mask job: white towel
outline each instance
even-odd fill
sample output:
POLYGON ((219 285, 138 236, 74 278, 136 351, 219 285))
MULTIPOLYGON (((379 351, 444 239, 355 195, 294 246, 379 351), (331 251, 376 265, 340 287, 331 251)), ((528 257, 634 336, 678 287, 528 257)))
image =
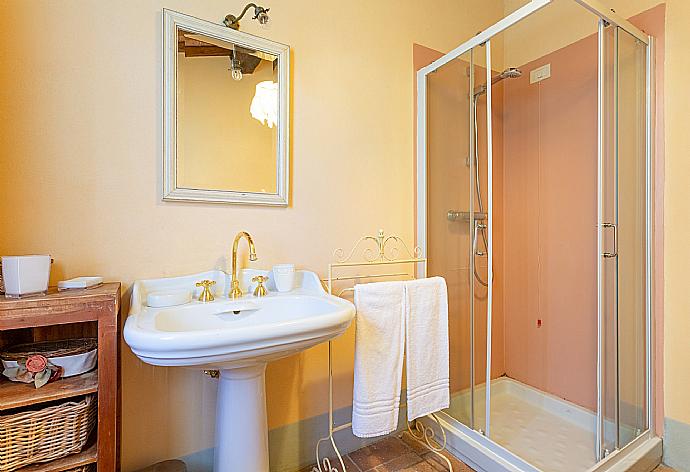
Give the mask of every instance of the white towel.
POLYGON ((406 333, 407 416, 409 421, 449 407, 450 396, 449 383, 448 301, 446 284, 442 276, 409 281, 405 283, 406 333))
POLYGON ((404 349, 404 296, 405 284, 401 282, 382 282, 356 285, 354 300, 357 311, 356 326, 352 428, 355 435, 359 437, 371 437, 388 434, 397 429, 404 349))

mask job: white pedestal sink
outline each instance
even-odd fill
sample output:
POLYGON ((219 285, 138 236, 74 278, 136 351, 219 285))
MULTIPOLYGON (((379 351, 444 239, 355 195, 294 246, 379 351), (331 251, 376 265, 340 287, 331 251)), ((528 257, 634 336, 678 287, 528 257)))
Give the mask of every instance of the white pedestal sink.
POLYGON ((137 281, 133 288, 130 312, 124 328, 124 340, 141 360, 151 365, 220 370, 216 426, 216 441, 214 467, 215 472, 245 471, 264 472, 269 471, 265 391, 265 369, 268 362, 303 350, 342 334, 349 326, 354 316, 354 306, 343 299, 329 295, 324 291, 316 274, 306 271, 297 271, 295 289, 286 293, 277 293, 268 272, 244 269, 240 274, 240 285, 244 293, 252 293, 251 278, 257 275, 269 275, 269 295, 259 298, 248 295, 236 300, 227 299, 230 277, 222 271, 213 271, 181 277, 137 281), (181 305, 155 308, 147 305, 147 297, 154 292, 173 294, 185 290, 193 291, 193 301, 181 305), (200 290, 194 284, 204 279, 216 280, 215 301, 204 303, 197 301, 200 290))

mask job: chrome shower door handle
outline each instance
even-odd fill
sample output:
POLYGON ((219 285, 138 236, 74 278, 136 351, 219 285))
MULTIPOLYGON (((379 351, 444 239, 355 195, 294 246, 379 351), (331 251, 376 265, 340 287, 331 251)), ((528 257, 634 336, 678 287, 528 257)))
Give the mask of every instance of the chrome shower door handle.
POLYGON ((602 223, 603 228, 613 228, 613 252, 603 252, 602 255, 605 258, 614 258, 618 257, 618 244, 617 225, 613 223, 602 223))
POLYGON ((485 225, 476 220, 475 221, 474 229, 473 244, 473 251, 475 255, 481 257, 487 255, 483 252, 479 251, 478 246, 478 242, 479 230, 485 228, 485 225))

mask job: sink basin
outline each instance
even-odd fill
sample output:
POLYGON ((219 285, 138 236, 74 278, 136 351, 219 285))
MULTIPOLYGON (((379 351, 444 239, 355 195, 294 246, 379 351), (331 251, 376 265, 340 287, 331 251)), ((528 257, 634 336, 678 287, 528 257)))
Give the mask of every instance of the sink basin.
POLYGON ((350 325, 355 313, 354 306, 346 300, 326 294, 315 272, 297 271, 294 290, 284 293, 277 292, 269 272, 245 269, 238 276, 243 293, 253 293, 251 278, 257 275, 269 275, 268 295, 260 298, 248 295, 236 300, 227 299, 231 277, 221 271, 212 271, 181 277, 137 281, 133 288, 130 312, 124 327, 124 338, 136 356, 148 364, 203 369, 218 369, 220 373, 216 428, 215 471, 235 470, 268 471, 268 448, 265 401, 264 375, 267 362, 296 353, 342 334, 350 325), (151 307, 146 305, 147 293, 186 290, 195 291, 190 303, 167 307, 151 307), (194 284, 203 279, 215 280, 216 300, 205 303, 198 301, 200 291, 194 284))

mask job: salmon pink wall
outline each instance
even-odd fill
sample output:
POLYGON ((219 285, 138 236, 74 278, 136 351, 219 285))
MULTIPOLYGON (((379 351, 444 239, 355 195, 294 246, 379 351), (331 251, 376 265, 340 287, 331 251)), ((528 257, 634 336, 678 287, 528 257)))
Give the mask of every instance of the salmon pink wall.
POLYGON ((522 66, 523 76, 506 84, 504 141, 505 203, 505 264, 506 354, 506 373, 510 377, 592 409, 596 407, 597 311, 596 232, 597 216, 597 39, 590 37, 522 66), (529 70, 551 63, 551 78, 530 85, 529 70))
MULTIPOLYGON (((506 375, 591 409, 596 409, 597 301, 596 281, 597 167, 597 37, 590 36, 518 67, 524 72, 520 79, 506 81, 503 107, 504 111, 505 239, 504 257, 505 283, 504 302, 506 375), (551 77, 537 84, 529 84, 529 71, 546 64, 551 64, 551 77)), ((657 38, 659 42, 657 53, 663 57, 664 5, 635 16, 631 21, 657 38)), ((660 60, 657 70, 657 95, 663 97, 663 65, 660 60)), ((663 126, 663 106, 657 106, 657 127, 663 126)), ((657 156, 663 156, 663 142, 656 149, 657 156)))

